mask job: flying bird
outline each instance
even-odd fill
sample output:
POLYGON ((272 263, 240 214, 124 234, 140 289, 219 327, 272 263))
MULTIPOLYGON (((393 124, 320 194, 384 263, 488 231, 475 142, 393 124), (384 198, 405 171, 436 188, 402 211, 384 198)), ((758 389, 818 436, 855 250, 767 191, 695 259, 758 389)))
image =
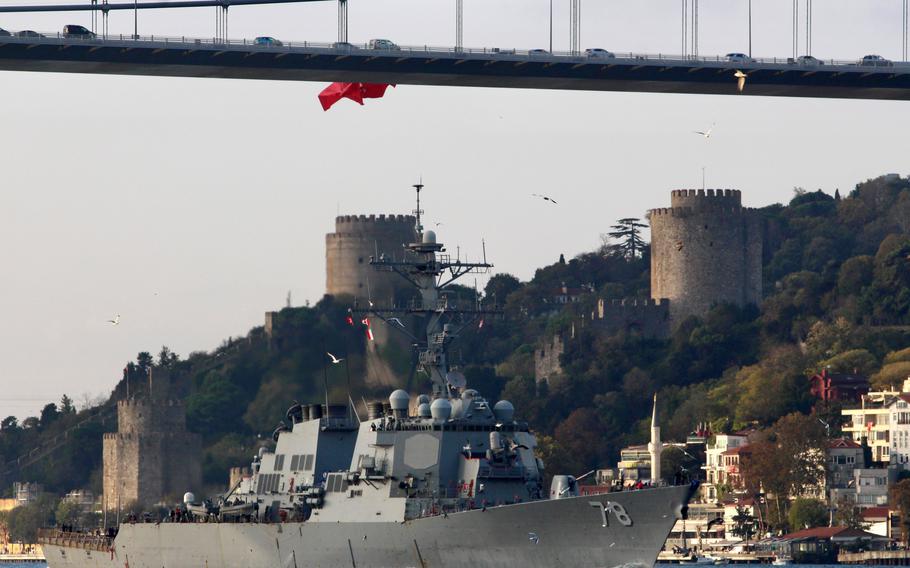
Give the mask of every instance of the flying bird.
POLYGON ((534 544, 539 544, 539 537, 536 533, 532 532, 529 532, 528 535, 529 541, 533 543, 534 544))
POLYGON ((747 74, 739 70, 735 70, 734 76, 737 80, 737 89, 739 93, 743 92, 746 82, 747 74))
POLYGON ((705 131, 692 131, 695 133, 700 135, 705 138, 707 142, 710 138, 712 134, 713 129, 715 125, 714 126, 713 122, 711 127, 705 131))
POLYGON ((532 196, 541 198, 542 199, 546 201, 550 202, 554 204, 558 204, 555 200, 548 196, 543 195, 534 193, 533 192, 532 196))
POLYGON ((342 358, 340 359, 331 353, 327 352, 327 354, 331 359, 332 364, 337 364, 341 363, 344 359, 342 358))
POLYGON ((109 323, 114 326, 115 326, 119 325, 120 321, 120 314, 116 314, 114 318, 106 321, 109 323))

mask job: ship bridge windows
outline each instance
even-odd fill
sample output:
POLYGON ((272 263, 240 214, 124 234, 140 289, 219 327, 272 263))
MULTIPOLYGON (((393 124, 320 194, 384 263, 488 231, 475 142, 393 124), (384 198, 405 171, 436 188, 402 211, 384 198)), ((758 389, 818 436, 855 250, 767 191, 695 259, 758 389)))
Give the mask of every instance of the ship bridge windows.
POLYGON ((290 471, 296 472, 299 471, 312 471, 315 456, 312 454, 299 454, 297 455, 292 455, 290 462, 290 471))
POLYGON ((271 474, 260 474, 257 479, 257 484, 256 493, 261 494, 272 493, 277 492, 281 476, 280 474, 275 473, 271 474))
POLYGON ((282 471, 284 467, 285 458, 285 454, 277 454, 275 457, 274 467, 274 471, 282 471))
POLYGON ((333 473, 327 475, 326 484, 326 492, 346 492, 348 487, 345 473, 333 473))

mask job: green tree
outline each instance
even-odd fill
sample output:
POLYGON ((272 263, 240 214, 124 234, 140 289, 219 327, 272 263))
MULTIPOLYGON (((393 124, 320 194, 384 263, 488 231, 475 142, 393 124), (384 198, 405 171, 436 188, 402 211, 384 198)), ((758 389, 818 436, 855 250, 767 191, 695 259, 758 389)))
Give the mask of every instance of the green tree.
POLYGON ((828 525, 828 511, 825 505, 821 502, 815 499, 805 498, 797 498, 791 505, 788 515, 789 525, 793 531, 824 526, 828 525))
POLYGON ((76 414, 76 409, 74 405, 73 401, 68 395, 64 394, 61 399, 59 407, 60 413, 62 415, 67 415, 76 414))
POLYGON ((46 428, 56 421, 60 414, 55 403, 49 403, 42 408, 40 415, 40 427, 46 428))
POLYGON ((491 299, 496 303, 500 305, 504 305, 508 296, 521 288, 521 283, 515 276, 505 273, 500 273, 492 276, 488 281, 484 289, 484 293, 486 297, 491 299))
POLYGON ((747 509, 740 506, 736 506, 736 514, 732 517, 733 525, 731 532, 734 535, 748 542, 755 534, 757 529, 757 525, 755 517, 749 513, 747 509))
POLYGON ((616 245, 612 245, 612 249, 618 255, 627 259, 634 259, 640 257, 647 245, 641 236, 641 230, 648 226, 636 218, 624 218, 617 221, 617 224, 612 226, 613 231, 608 233, 609 237, 620 242, 616 245))
POLYGON ((82 524, 83 511, 80 505, 74 502, 65 500, 61 500, 58 504, 55 511, 55 518, 57 523, 61 525, 65 524, 72 526, 81 526, 82 524))
POLYGON ((57 504, 56 500, 52 495, 45 494, 40 496, 33 502, 11 510, 8 515, 8 526, 10 541, 21 541, 25 543, 35 543, 37 539, 37 532, 39 528, 49 526, 54 523, 54 514, 57 504))

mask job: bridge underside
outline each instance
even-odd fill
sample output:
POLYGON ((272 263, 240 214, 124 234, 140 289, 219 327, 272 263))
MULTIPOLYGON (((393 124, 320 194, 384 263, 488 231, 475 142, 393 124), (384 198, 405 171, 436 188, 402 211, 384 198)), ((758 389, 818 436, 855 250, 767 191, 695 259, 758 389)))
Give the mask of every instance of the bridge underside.
MULTIPOLYGON (((696 62, 653 59, 615 59, 603 60, 569 57, 512 55, 423 50, 397 52, 357 50, 346 52, 324 47, 271 47, 121 40, 81 40, 0 38, 0 70, 17 71, 323 82, 352 81, 448 86, 737 95, 734 67, 724 62, 696 62)), ((910 67, 869 68, 852 65, 822 66, 810 69, 784 64, 754 64, 738 68, 749 73, 743 95, 898 100, 910 100, 910 67)))

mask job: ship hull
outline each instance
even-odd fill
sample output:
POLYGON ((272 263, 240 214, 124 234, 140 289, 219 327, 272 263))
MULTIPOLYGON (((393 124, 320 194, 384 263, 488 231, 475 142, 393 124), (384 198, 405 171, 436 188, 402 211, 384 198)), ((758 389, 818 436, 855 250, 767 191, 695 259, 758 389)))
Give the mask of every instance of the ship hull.
MULTIPOLYGON (((565 499, 547 500, 419 519, 403 523, 376 522, 255 524, 211 523, 122 525, 111 552, 90 551, 49 544, 45 546, 49 567, 206 568, 438 568, 556 568, 605 568, 634 565, 652 566, 667 536, 688 501, 692 490, 683 486, 565 499), (628 527, 610 509, 609 502, 620 504, 628 515, 628 527), (606 513, 598 504, 607 504, 606 513)), ((375 513, 363 510, 365 519, 375 513)))

